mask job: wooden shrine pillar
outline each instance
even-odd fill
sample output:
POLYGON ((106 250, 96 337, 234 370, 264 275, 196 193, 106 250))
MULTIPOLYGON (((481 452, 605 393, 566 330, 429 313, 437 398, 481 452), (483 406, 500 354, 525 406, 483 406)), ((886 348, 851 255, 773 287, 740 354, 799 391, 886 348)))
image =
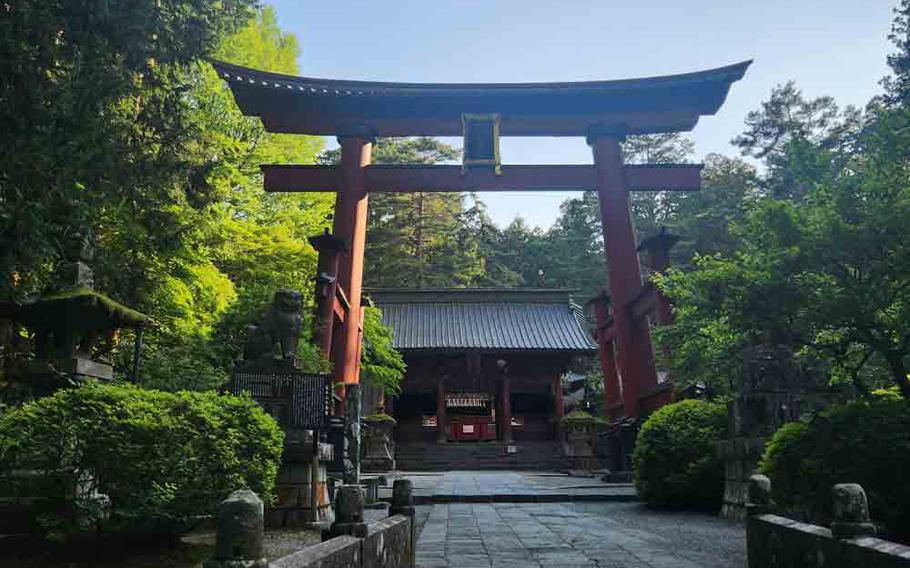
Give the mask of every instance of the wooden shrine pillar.
POLYGON ((617 366, 609 312, 610 297, 604 293, 592 300, 597 326, 596 337, 599 348, 599 355, 603 377, 604 396, 603 401, 604 406, 602 416, 612 422, 622 417, 623 403, 619 376, 617 372, 617 366))
POLYGON ((436 417, 437 425, 437 442, 442 443, 446 442, 446 434, 445 430, 446 418, 446 405, 445 382, 445 378, 439 378, 437 385, 436 417))
POLYGON ((316 304, 316 316, 314 324, 314 337, 320 350, 327 359, 331 359, 334 327, 336 316, 335 312, 338 282, 338 271, 340 256, 348 251, 347 245, 343 240, 335 238, 326 230, 324 234, 308 238, 310 243, 318 253, 318 259, 315 296, 316 304))
POLYGON ((629 191, 627 187, 620 141, 622 136, 614 132, 598 130, 589 133, 588 141, 592 148, 596 173, 597 186, 602 216, 602 225, 609 276, 609 285, 613 311, 613 325, 616 331, 617 357, 620 372, 625 415, 637 418, 640 414, 639 400, 642 394, 652 392, 657 386, 657 378, 647 318, 636 321, 631 311, 631 303, 641 292, 642 286, 640 270, 631 215, 629 191))
MULTIPOLYGON (((681 238, 670 233, 662 226, 659 233, 645 239, 637 249, 646 253, 646 263, 652 272, 659 274, 664 273, 670 266, 670 250, 681 238)), ((672 325, 674 320, 669 299, 658 290, 656 290, 655 315, 659 326, 672 325)))
POLYGON ((507 370, 503 371, 501 385, 501 407, 502 411, 499 418, 501 425, 501 431, 502 441, 509 443, 513 443, 512 420, 511 400, 510 383, 510 379, 507 370))
POLYGON ((340 259, 338 271, 338 284, 346 295, 349 307, 342 329, 340 345, 334 352, 333 362, 336 382, 347 384, 359 384, 359 358, 362 329, 361 299, 368 202, 366 187, 364 181, 364 168, 370 165, 373 136, 369 129, 361 128, 337 137, 341 148, 341 185, 337 193, 334 217, 334 236, 348 243, 349 254, 340 259))
POLYGON ((554 433, 556 440, 561 442, 565 440, 564 426, 563 422, 565 407, 563 393, 561 375, 555 375, 552 387, 553 388, 554 410, 554 433))

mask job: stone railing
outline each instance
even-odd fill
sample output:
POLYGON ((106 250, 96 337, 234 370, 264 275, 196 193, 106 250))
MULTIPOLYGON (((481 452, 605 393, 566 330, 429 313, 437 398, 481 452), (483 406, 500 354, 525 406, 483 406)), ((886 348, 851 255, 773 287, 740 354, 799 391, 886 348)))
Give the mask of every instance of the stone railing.
POLYGON ((362 487, 358 485, 342 485, 338 487, 336 499, 336 521, 325 535, 327 539, 323 542, 269 562, 265 559, 262 546, 263 538, 263 503, 252 491, 243 490, 234 492, 220 505, 215 557, 205 564, 205 568, 314 568, 328 566, 342 566, 356 568, 415 568, 415 544, 414 511, 411 482, 407 480, 396 480, 393 486, 393 494, 389 517, 370 524, 364 522, 365 500, 362 487))
POLYGON ((852 567, 875 568, 910 567, 910 547, 875 538, 875 529, 870 518, 865 492, 859 484, 838 484, 833 487, 833 520, 831 529, 790 519, 770 513, 775 509, 770 495, 771 481, 764 475, 754 475, 749 479, 746 527, 749 568, 845 568, 852 567))

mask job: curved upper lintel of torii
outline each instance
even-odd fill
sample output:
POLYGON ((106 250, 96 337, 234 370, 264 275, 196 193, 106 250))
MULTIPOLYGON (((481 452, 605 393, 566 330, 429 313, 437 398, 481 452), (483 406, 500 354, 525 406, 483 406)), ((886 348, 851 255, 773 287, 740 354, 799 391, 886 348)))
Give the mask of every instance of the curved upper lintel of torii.
POLYGON ((584 136, 593 128, 615 129, 627 134, 649 134, 692 130, 701 116, 715 114, 724 101, 732 83, 741 79, 753 61, 749 60, 723 67, 683 74, 620 80, 552 83, 395 83, 298 77, 267 72, 216 61, 211 62, 219 74, 229 85, 244 115, 260 117, 266 129, 275 132, 315 135, 339 135, 357 128, 367 127, 375 136, 461 136, 463 114, 500 114, 502 136, 584 136))

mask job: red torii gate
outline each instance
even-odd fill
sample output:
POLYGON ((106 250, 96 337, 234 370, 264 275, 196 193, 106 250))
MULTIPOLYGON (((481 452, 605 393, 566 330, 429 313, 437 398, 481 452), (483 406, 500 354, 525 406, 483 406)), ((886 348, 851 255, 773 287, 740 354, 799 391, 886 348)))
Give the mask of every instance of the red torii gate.
POLYGON ((732 83, 742 78, 751 61, 688 74, 626 80, 559 83, 490 84, 425 84, 332 80, 275 74, 214 61, 213 66, 228 83, 243 114, 258 117, 269 132, 337 136, 342 151, 339 166, 263 165, 265 191, 332 191, 337 192, 333 234, 313 238, 313 245, 320 251, 317 341, 333 362, 338 383, 358 384, 362 320, 361 295, 369 192, 552 191, 597 190, 600 202, 609 278, 609 303, 598 309, 598 339, 608 400, 622 400, 622 408, 610 412, 614 416, 640 416, 642 396, 656 391, 658 384, 647 317, 637 306, 650 301, 648 291, 643 288, 630 211, 629 191, 686 191, 700 188, 700 165, 624 165, 619 142, 627 135, 690 131, 701 116, 717 113, 732 83), (475 161, 490 166, 461 166, 371 166, 372 141, 378 136, 467 136, 466 125, 478 117, 495 117, 494 136, 585 136, 593 151, 594 165, 499 165, 498 137, 490 160, 475 161))

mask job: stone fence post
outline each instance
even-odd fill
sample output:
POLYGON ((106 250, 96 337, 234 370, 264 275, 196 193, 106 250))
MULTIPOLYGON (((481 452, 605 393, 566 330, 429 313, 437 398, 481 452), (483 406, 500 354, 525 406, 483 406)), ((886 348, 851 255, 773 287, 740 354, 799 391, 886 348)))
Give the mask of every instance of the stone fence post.
POLYGON ((263 553, 264 523, 264 504, 253 491, 244 489, 235 491, 220 503, 217 521, 216 547, 214 558, 205 563, 205 568, 269 568, 263 553))
POLYGON ((767 476, 760 474, 752 474, 748 481, 746 511, 748 516, 765 514, 774 512, 775 505, 771 497, 771 481, 767 476))
POLYGON ((875 535, 875 527, 871 522, 866 494, 860 484, 850 483, 834 485, 832 489, 833 507, 833 520, 831 526, 832 535, 838 539, 849 539, 875 535))
POLYGON ((413 496, 413 486, 411 480, 405 479, 399 479, 394 481, 392 499, 389 511, 389 516, 400 515, 408 517, 410 526, 410 544, 408 552, 409 565, 412 567, 416 566, 416 526, 415 511, 413 496))
POLYGON ((348 535, 363 538, 367 535, 367 526, 364 520, 365 498, 363 488, 359 485, 344 484, 337 487, 336 491, 335 510, 336 519, 331 528, 325 536, 325 540, 339 536, 348 535))

